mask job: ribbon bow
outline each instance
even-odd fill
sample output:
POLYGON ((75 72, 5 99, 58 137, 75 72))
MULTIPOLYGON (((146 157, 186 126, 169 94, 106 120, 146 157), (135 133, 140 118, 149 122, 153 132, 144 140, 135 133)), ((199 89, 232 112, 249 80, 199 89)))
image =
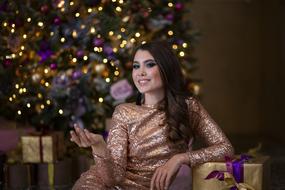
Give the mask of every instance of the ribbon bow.
POLYGON ((229 157, 226 156, 225 158, 227 171, 221 171, 215 170, 210 173, 205 179, 207 180, 210 179, 215 178, 221 181, 225 181, 227 186, 226 189, 235 190, 254 190, 254 188, 248 184, 244 183, 244 163, 250 159, 252 157, 248 155, 244 155, 242 154, 239 159, 233 159, 229 157))

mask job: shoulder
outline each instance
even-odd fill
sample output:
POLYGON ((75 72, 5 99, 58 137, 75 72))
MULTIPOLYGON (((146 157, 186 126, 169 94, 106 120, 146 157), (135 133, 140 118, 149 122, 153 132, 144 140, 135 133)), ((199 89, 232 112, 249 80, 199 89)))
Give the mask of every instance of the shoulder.
POLYGON ((186 102, 188 107, 188 110, 191 112, 198 112, 196 113, 200 112, 202 104, 201 106, 201 104, 198 99, 192 96, 190 96, 186 98, 186 102))
POLYGON ((129 120, 129 119, 132 114, 133 113, 139 108, 137 108, 138 106, 134 103, 124 103, 117 105, 114 110, 113 115, 113 119, 125 120, 129 120))

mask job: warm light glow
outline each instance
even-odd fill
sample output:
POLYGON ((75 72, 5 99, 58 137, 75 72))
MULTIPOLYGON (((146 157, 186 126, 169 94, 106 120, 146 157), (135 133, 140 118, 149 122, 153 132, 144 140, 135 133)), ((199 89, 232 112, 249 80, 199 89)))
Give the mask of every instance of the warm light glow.
POLYGON ((168 31, 168 35, 172 36, 173 35, 173 31, 168 31))
POLYGON ((63 114, 63 110, 61 109, 59 109, 58 113, 62 115, 63 114))
POLYGON ((179 55, 182 57, 186 54, 182 51, 178 53, 180 54, 179 55))
POLYGON ((44 72, 46 75, 49 71, 49 69, 45 68, 44 71, 44 72))
POLYGON ((25 35, 24 33, 23 38, 26 39, 27 37, 26 33, 25 35))
POLYGON ((77 58, 73 58, 72 61, 72 62, 76 63, 77 62, 77 58))
POLYGON ((17 112, 18 115, 21 115, 22 113, 19 109, 17 112))
POLYGON ((65 42, 65 38, 63 37, 59 40, 63 43, 65 42))
POLYGON ((21 50, 24 50, 26 48, 23 46, 21 46, 21 50))
POLYGON ((117 48, 113 48, 113 52, 117 53, 116 52, 119 50, 117 48))
POLYGON ((108 84, 110 82, 110 78, 106 78, 105 80, 108 84))
POLYGON ((79 17, 80 15, 80 13, 76 13, 75 16, 75 17, 79 17))
POLYGON ((11 97, 9 97, 9 101, 11 101, 12 103, 13 99, 12 97, 11 97))
POLYGON ((42 109, 44 109, 45 107, 42 103, 40 107, 42 109))
POLYGON ((119 12, 123 11, 122 10, 121 7, 116 7, 116 11, 119 12))
POLYGON ((84 61, 88 60, 88 56, 85 55, 83 58, 83 60, 86 60, 84 61))
POLYGON ((125 2, 123 0, 119 0, 119 3, 122 4, 125 2))
POLYGON ((11 33, 14 33, 15 31, 15 29, 13 27, 11 30, 11 33))
POLYGON ((92 8, 88 8, 88 13, 91 13, 92 12, 92 8))
POLYGON ((94 27, 91 27, 90 31, 93 35, 96 31, 94 27))
POLYGON ((109 31, 109 36, 111 36, 115 33, 113 31, 109 31))
POLYGON ((70 6, 73 6, 74 4, 74 2, 72 0, 70 3, 70 6))
POLYGON ((125 28, 121 28, 121 32, 125 32, 127 30, 125 28))
POLYGON ((77 32, 74 30, 72 33, 73 38, 76 38, 77 36, 77 32))
POLYGON ((8 25, 7 22, 4 22, 3 25, 5 27, 8 25))
POLYGON ((169 2, 168 5, 169 7, 173 7, 173 3, 171 2, 169 2))
POLYGON ((103 9, 104 8, 100 6, 99 8, 98 6, 98 11, 102 11, 103 9))
POLYGON ((11 96, 15 99, 16 99, 16 95, 14 94, 11 96))
POLYGON ((49 85, 49 83, 47 82, 45 82, 45 86, 48 87, 49 85))
POLYGON ((30 105, 32 104, 28 103, 25 105, 29 108, 32 106, 30 105))
POLYGON ((42 94, 40 93, 37 94, 38 98, 42 99, 40 98, 42 98, 42 94))
POLYGON ((26 93, 27 91, 27 89, 25 88, 23 88, 23 92, 26 93))
POLYGON ((15 24, 10 25, 12 26, 13 29, 15 26, 15 24))
POLYGON ((185 48, 187 48, 188 44, 187 43, 183 43, 182 46, 185 48))
POLYGON ((130 39, 131 43, 135 43, 136 39, 135 41, 135 38, 132 38, 130 39))
POLYGON ((176 50, 178 47, 175 43, 174 45, 173 43, 172 48, 176 50))
POLYGON ((62 8, 64 5, 65 1, 63 0, 59 2, 57 7, 60 8, 62 8))
POLYGON ((43 27, 44 23, 43 25, 43 22, 38 22, 38 26, 43 27))
POLYGON ((115 71, 114 73, 116 77, 117 76, 119 75, 119 71, 115 71))
POLYGON ((135 35, 136 37, 140 37, 140 33, 138 31, 135 35))
POLYGON ((103 61, 103 63, 107 63, 108 61, 108 59, 104 58, 103 61))
POLYGON ((51 103, 50 99, 49 101, 48 99, 46 102, 47 105, 50 105, 51 103))
POLYGON ((101 96, 99 99, 100 104, 101 103, 103 102, 103 98, 101 96))
POLYGON ((27 22, 31 22, 31 18, 29 18, 31 17, 27 18, 27 22))
POLYGON ((15 87, 17 90, 19 88, 19 84, 16 84, 15 87))
POLYGON ((117 39, 121 39, 123 37, 120 35, 121 34, 117 35, 117 39))

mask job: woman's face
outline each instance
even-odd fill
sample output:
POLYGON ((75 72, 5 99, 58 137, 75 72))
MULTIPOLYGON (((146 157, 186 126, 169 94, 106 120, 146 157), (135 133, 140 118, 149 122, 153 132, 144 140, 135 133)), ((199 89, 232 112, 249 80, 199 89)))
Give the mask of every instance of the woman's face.
POLYGON ((159 68, 154 59, 152 55, 146 50, 138 50, 135 55, 134 57, 133 64, 132 77, 135 85, 138 89, 140 93, 157 93, 162 90, 163 92, 163 84, 160 73, 159 68))

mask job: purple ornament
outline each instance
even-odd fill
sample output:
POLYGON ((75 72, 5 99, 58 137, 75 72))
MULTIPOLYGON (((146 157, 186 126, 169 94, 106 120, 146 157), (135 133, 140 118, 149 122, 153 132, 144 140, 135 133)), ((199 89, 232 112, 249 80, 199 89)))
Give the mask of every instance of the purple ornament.
POLYGON ((184 5, 180 2, 176 3, 175 6, 176 10, 180 11, 181 10, 184 8, 184 5))
POLYGON ((60 25, 61 24, 61 20, 60 17, 56 16, 53 21, 55 25, 60 25))
POLYGON ((104 53, 106 53, 108 55, 112 55, 113 53, 113 48, 110 46, 104 46, 104 51, 103 49, 104 53))
POLYGON ((10 59, 4 59, 3 64, 4 67, 7 68, 11 66, 12 64, 12 60, 10 59))
POLYGON ((76 56, 79 58, 82 58, 84 55, 84 51, 83 50, 79 50, 76 52, 76 56))
POLYGON ((81 77, 82 76, 82 72, 79 70, 75 71, 72 73, 72 79, 75 80, 81 77))
POLYGON ((93 43, 94 46, 99 47, 103 46, 104 40, 101 38, 94 38, 93 43))
POLYGON ((57 68, 57 64, 55 63, 51 63, 50 66, 51 70, 56 70, 57 68))
POLYGON ((169 21, 173 21, 174 17, 175 16, 171 13, 167 14, 165 18, 169 21))
POLYGON ((47 49, 48 50, 40 51, 39 50, 38 54, 41 58, 40 62, 38 63, 42 63, 48 59, 53 55, 53 52, 51 50, 47 49))

